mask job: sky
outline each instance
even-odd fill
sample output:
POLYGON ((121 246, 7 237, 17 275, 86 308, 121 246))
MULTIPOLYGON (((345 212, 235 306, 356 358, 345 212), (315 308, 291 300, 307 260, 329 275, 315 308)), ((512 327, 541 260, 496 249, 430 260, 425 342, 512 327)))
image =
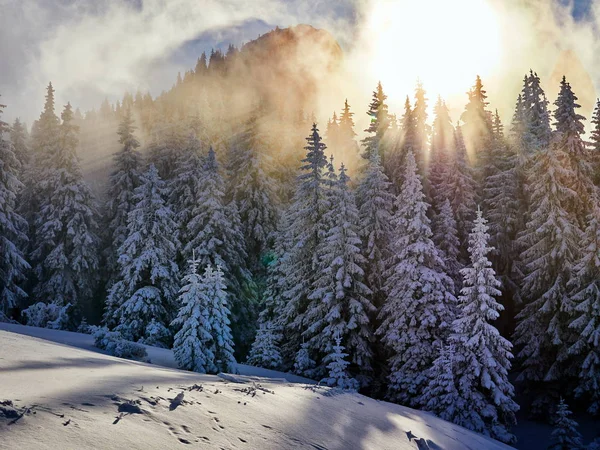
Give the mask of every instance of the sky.
MULTIPOLYGON (((7 105, 3 120, 11 120, 18 116, 30 124, 39 115, 44 101, 45 87, 51 80, 57 92, 57 105, 69 102, 83 110, 97 107, 105 97, 114 103, 126 90, 150 91, 154 96, 171 86, 180 72, 193 68, 200 53, 214 47, 223 48, 232 43, 238 46, 274 28, 306 23, 330 31, 345 51, 353 84, 363 91, 354 100, 361 104, 367 100, 374 82, 379 79, 389 86, 392 105, 401 106, 405 95, 411 93, 417 78, 431 79, 432 95, 447 93, 435 77, 419 77, 418 69, 425 60, 410 64, 402 59, 402 45, 410 45, 414 34, 416 43, 436 35, 439 18, 435 14, 436 8, 446 4, 469 15, 469 5, 488 2, 503 20, 496 23, 501 49, 481 62, 488 65, 490 81, 498 86, 511 76, 511 99, 500 103, 507 112, 524 71, 538 64, 541 72, 551 72, 550 64, 562 50, 574 47, 587 70, 600 76, 598 56, 597 15, 592 0, 451 0, 433 0, 277 0, 0 0, 0 102, 7 105), (377 13, 386 20, 393 17, 386 35, 382 33, 377 13), (356 76, 366 66, 371 66, 371 70, 356 76), (540 43, 545 47, 538 51, 540 43)), ((462 96, 479 68, 474 62, 467 76, 461 73, 454 91, 462 96)), ((444 29, 446 34, 457 32, 457 53, 468 55, 470 43, 460 41, 461 23, 444 29)), ((491 97, 501 97, 490 88, 491 97)))

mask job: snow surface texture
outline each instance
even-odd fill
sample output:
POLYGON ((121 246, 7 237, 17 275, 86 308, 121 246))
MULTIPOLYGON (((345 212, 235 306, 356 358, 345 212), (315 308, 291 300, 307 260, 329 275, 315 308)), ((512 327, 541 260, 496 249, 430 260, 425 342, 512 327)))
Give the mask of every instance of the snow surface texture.
MULTIPOLYGON (((213 376, 175 370, 117 358, 0 330, 0 448, 40 449, 127 448, 177 448, 180 444, 204 448, 282 449, 287 448, 336 449, 495 449, 512 448, 425 413, 362 396, 309 385, 291 384, 284 380, 234 375, 213 376)), ((4 329, 12 328, 81 347, 91 346, 93 338, 85 335, 1 324, 4 329)), ((153 349, 148 352, 151 359, 168 350, 153 349)))

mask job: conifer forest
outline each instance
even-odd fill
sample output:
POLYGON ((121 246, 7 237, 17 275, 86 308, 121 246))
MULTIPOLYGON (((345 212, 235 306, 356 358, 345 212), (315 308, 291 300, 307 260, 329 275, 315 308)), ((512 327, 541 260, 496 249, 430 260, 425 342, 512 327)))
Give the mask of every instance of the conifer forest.
MULTIPOLYGON (((86 109, 61 94, 62 79, 46 80, 32 103, 43 106, 29 122, 10 111, 15 107, 0 90, 0 146, 0 322, 92 334, 102 351, 131 358, 148 346, 171 350, 178 368, 204 374, 236 373, 237 363, 297 375, 336 390, 361 394, 423 411, 503 443, 516 446, 517 417, 553 424, 551 449, 596 449, 579 435, 572 410, 600 424, 600 99, 588 115, 567 72, 554 79, 539 76, 534 65, 512 77, 510 110, 499 108, 487 91, 505 92, 497 77, 471 72, 468 91, 459 93, 459 110, 424 79, 413 79, 412 89, 401 94, 386 80, 362 88, 362 97, 336 89, 335 110, 324 112, 321 100, 342 57, 342 49, 328 33, 306 25, 273 29, 249 42, 206 50, 163 91, 129 90, 86 109), (298 74, 293 58, 306 60, 298 74)), ((401 43, 389 57, 402 58, 401 43)))

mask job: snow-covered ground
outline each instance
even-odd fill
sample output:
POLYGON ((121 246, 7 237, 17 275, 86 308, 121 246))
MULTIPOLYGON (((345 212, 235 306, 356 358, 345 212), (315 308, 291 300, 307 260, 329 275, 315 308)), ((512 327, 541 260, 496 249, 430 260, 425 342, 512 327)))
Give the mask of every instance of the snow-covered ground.
POLYGON ((376 401, 358 394, 339 393, 307 384, 298 384, 303 380, 280 372, 262 371, 242 365, 237 368, 242 375, 221 377, 181 371, 169 368, 174 364, 168 350, 148 348, 152 364, 124 360, 99 353, 92 345, 91 336, 4 324, 0 324, 0 449, 175 448, 181 445, 202 448, 286 449, 290 448, 333 449, 474 449, 506 449, 510 447, 439 419, 429 414, 385 402, 376 401))

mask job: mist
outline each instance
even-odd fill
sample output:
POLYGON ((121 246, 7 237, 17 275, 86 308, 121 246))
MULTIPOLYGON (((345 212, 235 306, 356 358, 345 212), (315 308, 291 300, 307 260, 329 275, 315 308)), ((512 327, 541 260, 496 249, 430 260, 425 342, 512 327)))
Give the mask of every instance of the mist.
MULTIPOLYGON (((307 23, 332 33, 344 50, 345 58, 337 89, 324 91, 316 115, 321 122, 341 107, 347 97, 356 114, 358 132, 368 120, 364 112, 375 84, 381 80, 388 95, 391 112, 401 115, 405 96, 411 97, 418 78, 424 83, 431 107, 439 94, 447 100, 453 119, 457 121, 466 101, 466 93, 477 74, 481 75, 492 107, 498 109, 505 123, 509 122, 523 76, 531 68, 539 74, 550 101, 554 100, 563 71, 583 105, 582 113, 588 118, 595 100, 598 83, 600 5, 592 6, 584 18, 575 21, 571 12, 573 5, 543 0, 487 0, 483 2, 493 15, 490 22, 471 27, 463 25, 482 21, 481 12, 469 10, 474 2, 467 0, 452 2, 452 10, 465 11, 460 22, 440 19, 440 1, 413 2, 406 0, 360 0, 331 3, 315 0, 308 2, 274 0, 240 1, 151 0, 91 2, 28 0, 0 0, 0 6, 4 14, 0 15, 0 93, 7 106, 5 120, 20 117, 30 124, 38 116, 43 104, 45 85, 52 80, 57 90, 57 105, 69 102, 83 110, 97 107, 105 97, 114 102, 126 91, 149 91, 155 96, 172 85, 177 74, 193 67, 199 54, 188 52, 174 61, 173 56, 184 46, 200 36, 206 38, 198 45, 208 50, 232 28, 243 29, 248 23, 259 23, 265 29, 307 23), (430 14, 417 22, 413 15, 417 2, 419 10, 430 14), (384 50, 377 34, 378 30, 391 38, 384 50), (474 49, 485 49, 487 43, 495 51, 492 57, 474 49), (387 14, 388 23, 379 23, 373 14, 387 14)), ((253 39, 242 34, 237 39, 253 39)))

